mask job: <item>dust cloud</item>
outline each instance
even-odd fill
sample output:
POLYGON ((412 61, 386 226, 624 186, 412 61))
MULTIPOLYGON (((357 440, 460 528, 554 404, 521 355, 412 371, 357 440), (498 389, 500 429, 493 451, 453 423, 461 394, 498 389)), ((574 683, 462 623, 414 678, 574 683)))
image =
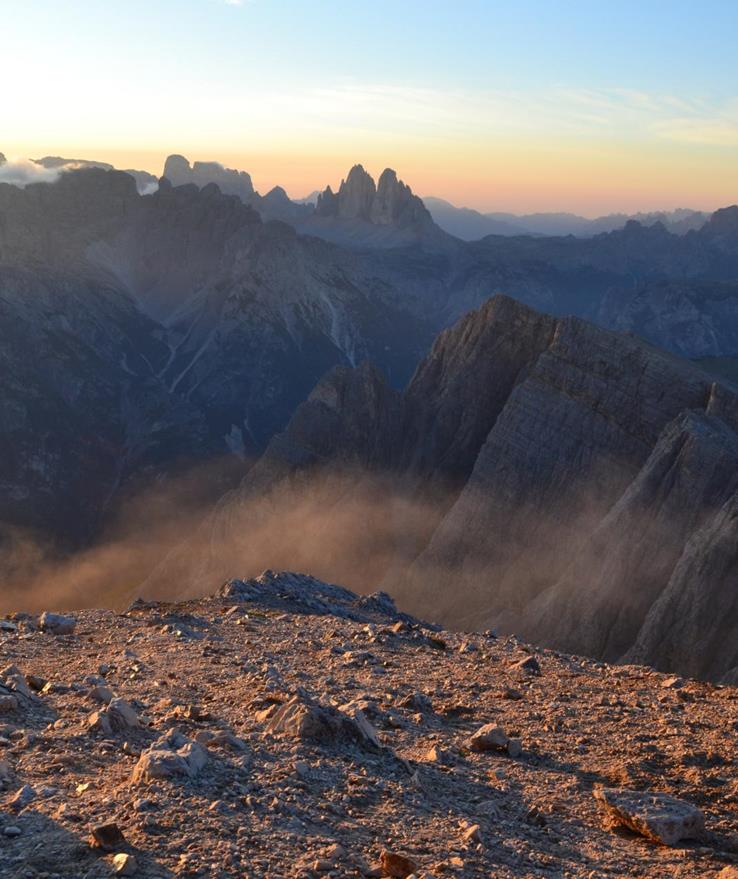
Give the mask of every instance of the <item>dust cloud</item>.
POLYGON ((0 557, 0 612, 78 609, 84 607, 105 607, 120 610, 137 597, 167 600, 193 598, 211 594, 228 578, 256 576, 266 568, 302 571, 361 592, 376 591, 389 571, 403 567, 422 548, 441 517, 445 503, 419 499, 417 485, 399 486, 396 477, 353 472, 327 475, 315 472, 279 482, 277 486, 256 494, 252 490, 236 489, 215 502, 208 495, 209 471, 194 470, 184 476, 147 488, 126 501, 96 544, 65 556, 22 530, 6 530, 5 548, 0 557))

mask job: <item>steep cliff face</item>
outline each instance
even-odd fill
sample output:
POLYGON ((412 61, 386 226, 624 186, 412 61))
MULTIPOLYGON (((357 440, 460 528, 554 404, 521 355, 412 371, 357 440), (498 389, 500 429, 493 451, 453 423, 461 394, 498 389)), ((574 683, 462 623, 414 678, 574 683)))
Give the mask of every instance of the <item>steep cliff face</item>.
POLYGON ((248 205, 255 192, 250 175, 246 172, 226 168, 216 162, 195 161, 192 166, 184 156, 175 154, 167 157, 163 171, 163 177, 176 187, 188 184, 193 184, 202 188, 212 183, 217 185, 224 194, 237 196, 248 205))
MULTIPOLYGON (((662 595, 668 594, 670 580, 688 543, 738 489, 738 435, 720 419, 697 411, 688 411, 666 426, 646 463, 576 555, 557 584, 541 596, 535 607, 526 610, 527 632, 544 631, 550 643, 572 646, 589 654, 617 661, 636 643, 649 615, 658 619, 647 625, 667 634, 678 620, 652 608, 663 603, 662 595)), ((703 579, 699 590, 709 594, 714 586, 703 579)), ((663 656, 661 663, 667 668, 674 661, 663 656)), ((684 668, 683 656, 675 663, 684 668)))
POLYGON ((624 658, 628 661, 650 664, 660 668, 677 668, 685 674, 705 678, 722 679, 734 684, 738 679, 738 651, 736 635, 737 599, 735 586, 738 569, 738 496, 735 490, 728 499, 687 542, 666 587, 648 611, 635 643, 624 658))
POLYGON ((457 624, 466 625, 473 619, 499 619, 502 614, 519 614, 541 590, 556 579, 572 553, 577 553, 583 536, 607 512, 645 461, 663 426, 684 409, 706 405, 711 382, 696 372, 638 341, 611 334, 576 319, 560 319, 549 345, 530 365, 526 376, 516 384, 478 452, 474 468, 460 496, 413 569, 413 580, 435 590, 444 611, 457 624), (466 592, 461 606, 444 587, 453 564, 454 583, 466 592), (492 591, 483 584, 494 582, 492 591))
MULTIPOLYGON (((255 471, 261 474, 260 490, 304 484, 310 471, 351 460, 354 480, 342 485, 333 502, 340 502, 378 466, 429 508, 424 534, 415 529, 409 547, 400 528, 397 557, 387 565, 386 584, 409 608, 431 607, 446 622, 465 629, 499 625, 565 648, 618 661, 632 650, 661 666, 719 677, 737 663, 715 634, 700 663, 688 659, 688 645, 659 648, 659 632, 674 625, 675 603, 689 617, 688 606, 674 592, 703 556, 712 552, 715 586, 699 577, 700 589, 720 603, 735 560, 726 549, 732 521, 725 511, 738 486, 738 444, 735 394, 689 364, 631 337, 602 330, 575 318, 554 319, 504 297, 497 297, 441 335, 401 397, 388 396, 373 371, 329 377, 297 412, 285 433, 274 439, 255 471), (372 388, 372 392, 338 393, 339 388, 372 388)), ((233 512, 246 495, 235 493, 218 513, 238 524, 233 512)))

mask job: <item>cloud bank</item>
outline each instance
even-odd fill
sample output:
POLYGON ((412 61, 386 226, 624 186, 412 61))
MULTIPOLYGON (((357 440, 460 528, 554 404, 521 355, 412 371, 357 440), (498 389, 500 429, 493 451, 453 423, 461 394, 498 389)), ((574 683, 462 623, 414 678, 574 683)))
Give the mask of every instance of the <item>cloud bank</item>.
POLYGON ((0 163, 0 183, 7 183, 22 188, 32 183, 52 183, 57 180, 62 170, 58 168, 46 168, 28 159, 10 159, 0 163))

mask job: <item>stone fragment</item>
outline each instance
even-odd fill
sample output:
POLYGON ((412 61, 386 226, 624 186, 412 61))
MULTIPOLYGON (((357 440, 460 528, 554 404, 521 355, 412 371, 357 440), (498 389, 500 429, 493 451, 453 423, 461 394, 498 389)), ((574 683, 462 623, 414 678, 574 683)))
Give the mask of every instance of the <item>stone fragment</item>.
POLYGON ((424 694, 420 692, 415 692, 402 699, 399 703, 399 707, 419 712, 432 712, 433 709, 431 700, 424 694))
POLYGON ((138 866, 135 856, 127 853, 117 853, 113 859, 113 868, 116 875, 125 876, 133 876, 137 872, 138 866))
POLYGON ((502 728, 495 724, 490 723, 483 726, 471 735, 467 742, 467 747, 472 751, 478 752, 497 751, 506 751, 510 740, 502 728))
POLYGON ((114 696, 112 691, 107 686, 95 686, 88 692, 87 697, 90 701, 101 703, 106 705, 110 703, 114 696))
POLYGON ((36 797, 36 793, 33 787, 29 784, 25 784, 13 795, 8 804, 9 808, 13 811, 20 811, 32 802, 36 797))
POLYGON ((3 830, 4 835, 9 838, 14 838, 18 837, 23 833, 19 827, 12 825, 7 825, 3 830))
POLYGON ((127 844, 126 840, 118 824, 114 822, 106 823, 93 826, 91 830, 91 845, 104 851, 113 851, 127 844))
POLYGON ((482 844, 482 836, 480 824, 474 824, 470 826, 463 832, 462 837, 465 842, 477 844, 482 844))
POLYGON ((6 688, 10 688, 17 696, 20 696, 32 702, 39 702, 38 697, 33 694, 29 687, 23 674, 18 670, 16 666, 9 666, 0 673, 0 676, 6 688))
POLYGON ((74 632, 76 625, 76 620, 72 617, 46 611, 41 614, 39 621, 39 628, 44 632, 56 635, 68 635, 74 632))
POLYGON ((594 791, 594 795, 601 807, 609 823, 613 826, 622 825, 655 842, 670 846, 674 846, 683 839, 700 839, 704 834, 705 829, 703 813, 694 805, 666 794, 642 792, 622 789, 602 788, 594 791))
POLYGON ((30 674, 26 674, 25 677, 26 682, 30 689, 36 692, 40 692, 43 690, 47 683, 46 679, 36 675, 30 674))
POLYGON ((0 789, 7 789, 12 784, 13 778, 13 772, 8 762, 4 760, 0 760, 0 789))
POLYGON ((425 753, 424 758, 425 762, 429 762, 444 766, 448 766, 454 763, 453 755, 449 751, 444 749, 437 745, 434 745, 425 753))
POLYGON ((17 710, 18 706, 18 701, 15 696, 9 695, 0 695, 0 714, 8 713, 17 710))
POLYGON ((90 730, 106 735, 123 732, 139 728, 140 724, 137 714, 131 705, 121 698, 113 698, 107 707, 94 712, 89 716, 87 722, 90 730))
POLYGON ((541 668, 539 663, 535 656, 528 656, 515 663, 513 663, 512 668, 516 670, 521 671, 528 674, 537 676, 541 674, 541 668))
POLYGON ((105 735, 112 735, 112 729, 108 715, 105 710, 92 712, 88 717, 87 722, 88 727, 91 731, 105 735))
POLYGON ((121 732, 126 730, 138 728, 140 725, 138 717, 132 706, 126 701, 120 698, 113 698, 109 703, 107 707, 107 714, 113 731, 121 732))
POLYGON ((376 731, 366 716, 364 710, 353 703, 348 703, 340 707, 342 712, 352 719, 359 732, 359 738, 366 744, 376 749, 381 749, 381 745, 377 736, 376 731))
POLYGON ((382 850, 380 857, 380 863, 385 876, 392 877, 392 879, 405 879, 415 873, 418 868, 416 863, 404 855, 386 850, 382 850))

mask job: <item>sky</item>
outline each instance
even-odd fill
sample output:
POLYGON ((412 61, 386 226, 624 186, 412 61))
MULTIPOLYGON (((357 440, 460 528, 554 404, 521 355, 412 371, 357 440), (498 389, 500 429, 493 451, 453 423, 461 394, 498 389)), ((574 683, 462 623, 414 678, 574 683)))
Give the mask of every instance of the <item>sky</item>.
POLYGON ((17 159, 52 154, 100 160, 161 173, 165 156, 173 152, 249 171, 259 192, 281 184, 295 198, 337 183, 359 161, 375 176, 389 165, 417 192, 485 211, 573 211, 590 216, 611 212, 690 207, 709 210, 738 201, 738 3, 731 0, 405 0, 47 0, 0 0, 2 111, 0 115, 0 152, 17 159))

